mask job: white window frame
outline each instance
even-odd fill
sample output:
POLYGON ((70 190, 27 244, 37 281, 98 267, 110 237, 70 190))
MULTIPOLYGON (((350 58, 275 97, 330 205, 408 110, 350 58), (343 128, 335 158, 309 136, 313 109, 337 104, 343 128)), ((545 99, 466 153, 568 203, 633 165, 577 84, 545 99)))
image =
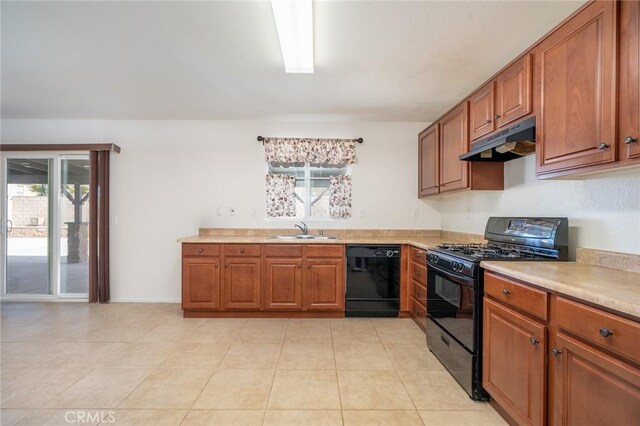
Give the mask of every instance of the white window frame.
MULTIPOLYGON (((304 162, 304 211, 303 217, 266 217, 266 221, 288 221, 295 220, 318 221, 339 221, 346 220, 346 218, 339 218, 316 216, 311 216, 311 179, 312 181, 311 172, 312 169, 318 169, 321 167, 314 167, 308 162, 304 162)), ((351 175, 351 168, 348 164, 344 166, 327 166, 327 168, 344 169, 344 175, 351 175)), ((265 165, 267 174, 271 172, 269 168, 269 161, 265 165)), ((301 167, 297 167, 298 171, 301 167)))

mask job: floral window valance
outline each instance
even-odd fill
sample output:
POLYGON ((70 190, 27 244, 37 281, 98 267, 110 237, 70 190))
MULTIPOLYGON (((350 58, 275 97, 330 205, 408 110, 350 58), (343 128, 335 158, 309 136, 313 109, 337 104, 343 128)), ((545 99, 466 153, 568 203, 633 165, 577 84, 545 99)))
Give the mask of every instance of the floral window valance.
POLYGON ((267 162, 282 163, 305 163, 335 165, 341 165, 352 164, 356 162, 356 139, 320 139, 298 138, 266 138, 264 140, 265 157, 267 162))

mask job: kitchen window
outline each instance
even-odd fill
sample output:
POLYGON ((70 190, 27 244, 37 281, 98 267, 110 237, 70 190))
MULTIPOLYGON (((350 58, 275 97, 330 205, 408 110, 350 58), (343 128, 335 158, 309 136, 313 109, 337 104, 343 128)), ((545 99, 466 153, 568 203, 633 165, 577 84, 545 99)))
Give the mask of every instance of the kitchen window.
POLYGON ((336 214, 332 214, 331 202, 331 184, 332 178, 347 176, 350 174, 350 167, 343 165, 338 166, 325 164, 297 163, 277 163, 267 162, 267 175, 287 175, 295 179, 293 210, 280 215, 267 213, 268 219, 281 219, 318 220, 335 219, 336 214))

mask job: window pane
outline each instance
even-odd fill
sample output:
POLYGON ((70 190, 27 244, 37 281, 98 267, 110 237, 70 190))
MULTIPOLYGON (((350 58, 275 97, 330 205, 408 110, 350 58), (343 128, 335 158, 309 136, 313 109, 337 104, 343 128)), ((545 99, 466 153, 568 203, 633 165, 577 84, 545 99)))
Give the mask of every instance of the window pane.
POLYGON ((328 179, 311 179, 311 200, 310 217, 329 217, 329 197, 330 193, 329 188, 329 180, 328 179))
POLYGON ((89 212, 89 161, 86 157, 81 159, 62 159, 61 164, 61 180, 60 209, 61 226, 60 233, 60 289, 62 294, 88 294, 88 282, 89 212))
POLYGON ((327 178, 327 179, 331 176, 340 175, 344 175, 346 172, 346 167, 337 168, 335 167, 321 167, 317 165, 313 165, 310 170, 311 178, 327 178))

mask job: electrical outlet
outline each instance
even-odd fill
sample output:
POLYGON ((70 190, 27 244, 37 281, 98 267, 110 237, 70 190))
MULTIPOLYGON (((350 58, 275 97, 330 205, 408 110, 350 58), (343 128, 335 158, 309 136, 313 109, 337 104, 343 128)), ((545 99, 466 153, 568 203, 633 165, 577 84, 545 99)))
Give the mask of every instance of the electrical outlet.
POLYGON ((229 207, 228 212, 229 216, 235 216, 235 208, 233 207, 229 207))
POLYGON ((419 218, 419 210, 418 208, 414 208, 412 212, 412 217, 415 219, 419 218))
POLYGON ((118 224, 118 216, 116 215, 112 215, 111 218, 111 225, 113 226, 117 226, 118 224))
POLYGON ((361 208, 359 211, 359 217, 363 218, 365 216, 365 212, 364 208, 361 208))
POLYGON ((221 207, 217 207, 216 210, 216 216, 222 216, 222 212, 221 207))

